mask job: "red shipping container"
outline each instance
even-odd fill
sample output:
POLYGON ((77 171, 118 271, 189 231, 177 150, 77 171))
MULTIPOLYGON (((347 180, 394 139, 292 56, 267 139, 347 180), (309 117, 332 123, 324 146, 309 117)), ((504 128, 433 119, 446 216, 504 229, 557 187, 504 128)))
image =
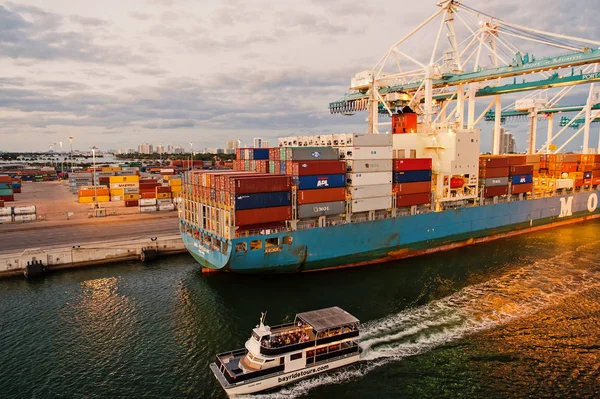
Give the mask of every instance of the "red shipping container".
POLYGON ((527 157, 524 155, 510 155, 512 156, 508 156, 509 164, 509 166, 514 166, 525 165, 526 163, 527 157))
POLYGON ((12 178, 10 176, 4 175, 0 175, 0 183, 10 183, 12 182, 12 178))
POLYGON ((139 206, 139 200, 126 200, 125 203, 125 207, 135 207, 139 206))
POLYGON ((341 201, 345 200, 346 196, 346 192, 345 188, 341 187, 339 188, 335 188, 312 190, 299 190, 297 200, 298 205, 326 202, 341 201))
POLYGON ((513 185, 511 187, 511 194, 519 194, 523 193, 532 192, 533 190, 533 183, 529 183, 525 184, 521 184, 513 185))
POLYGON ((142 199, 151 199, 156 198, 156 194, 153 190, 152 192, 140 192, 140 195, 142 199))
POLYGON ((9 195, 11 196, 0 196, 0 200, 3 200, 5 202, 10 202, 14 201, 14 195, 9 195))
POLYGON ((584 179, 583 184, 584 186, 588 186, 592 185, 592 179, 584 179))
POLYGON ((171 187, 169 186, 159 186, 157 187, 156 188, 156 193, 170 193, 171 191, 171 187))
POLYGON ((600 185, 600 177, 594 177, 592 180, 592 185, 600 185))
MULTIPOLYGON (((324 160, 321 161, 290 162, 291 166, 291 175, 296 176, 318 175, 323 174, 346 174, 346 161, 328 160, 324 160)), ((289 164, 285 166, 290 170, 289 164)))
POLYGON ((18 194, 22 192, 21 189, 22 188, 13 188, 13 193, 18 194))
POLYGON ((430 193, 421 193, 417 194, 396 194, 396 207, 405 207, 417 205, 421 205, 430 203, 431 199, 430 193))
POLYGON ((292 208, 289 206, 285 206, 281 207, 277 207, 241 210, 235 212, 235 222, 236 226, 243 226, 261 224, 284 221, 292 219, 292 208))
POLYGON ((511 166, 509 170, 509 174, 510 176, 519 175, 533 174, 533 165, 521 165, 517 166, 511 166))
POLYGON ((392 115, 392 134, 414 133, 417 131, 418 121, 418 115, 415 113, 400 113, 392 115))
POLYGON ((568 173, 577 172, 577 167, 578 167, 577 163, 563 163, 561 166, 561 171, 564 173, 568 173))
POLYGON ((480 178, 487 178, 508 177, 509 175, 509 167, 495 167, 493 168, 487 168, 481 169, 480 167, 480 171, 479 174, 480 178))
POLYGON ((393 186, 393 192, 395 193, 405 195, 410 194, 431 193, 431 182, 414 182, 412 183, 395 183, 393 186))
POLYGON ((510 165, 508 157, 505 156, 501 157, 498 156, 494 157, 486 156, 484 157, 480 157, 479 161, 480 165, 480 166, 484 166, 486 168, 498 168, 509 167, 510 165))
POLYGON ((4 200, 0 200, 0 208, 3 207, 4 207, 4 200))
POLYGON ((583 179, 575 179, 574 182, 574 186, 577 187, 582 187, 583 185, 583 179))
POLYGON ((289 191, 291 189, 292 177, 285 175, 267 175, 265 176, 250 176, 230 178, 229 188, 228 191, 234 195, 243 194, 289 191))
POLYGON ((428 170, 432 169, 432 158, 403 158, 399 159, 393 159, 393 167, 394 171, 407 171, 428 170))
POLYGON ((488 197, 486 198, 497 196, 507 195, 508 193, 508 186, 497 186, 493 187, 486 187, 484 191, 484 197, 488 197))

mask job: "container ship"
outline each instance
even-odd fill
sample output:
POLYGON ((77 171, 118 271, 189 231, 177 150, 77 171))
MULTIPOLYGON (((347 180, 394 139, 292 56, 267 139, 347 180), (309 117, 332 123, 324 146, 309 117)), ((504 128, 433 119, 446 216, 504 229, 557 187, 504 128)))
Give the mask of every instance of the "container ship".
MULTIPOLYGON (((540 60, 516 53, 512 63, 500 67, 498 55, 493 66, 480 65, 485 50, 493 51, 500 44, 472 46, 483 33, 490 41, 500 40, 504 22, 494 17, 471 28, 473 40, 463 48, 458 43, 453 17, 460 8, 483 19, 485 15, 450 0, 439 2, 440 10, 429 19, 442 18, 451 46, 437 64, 421 65, 422 71, 383 73, 387 61, 407 53, 391 49, 373 70, 361 72, 351 80, 351 92, 329 106, 332 114, 368 111, 367 133, 283 137, 276 148, 238 148, 232 171, 193 170, 185 174, 181 193, 180 232, 187 249, 204 269, 246 273, 289 273, 366 265, 430 253, 599 217, 600 156, 589 148, 589 126, 597 118, 592 87, 587 105, 568 108, 583 115, 584 144, 581 153, 561 153, 552 142, 578 119, 566 120, 557 134, 552 133, 552 115, 566 110, 549 101, 527 98, 516 102, 514 111, 503 114, 499 95, 582 84, 600 80, 600 73, 587 73, 592 65, 600 61, 600 51, 584 45, 578 50, 573 42, 597 43, 569 37, 571 53, 540 60), (530 118, 528 154, 500 155, 501 122, 511 116, 530 118), (491 155, 480 155, 481 132, 475 125, 484 117, 494 123, 491 155), (550 119, 547 143, 538 149, 535 142, 538 117, 550 119), (531 77, 549 70, 559 71, 549 78, 519 82, 508 78, 524 75, 531 77), (491 98, 491 102, 482 115, 476 114, 475 98, 491 98), (381 115, 391 116, 391 122, 380 122, 381 115), (564 76, 560 75, 561 68, 569 68, 564 76), (380 131, 381 127, 392 128, 387 132, 380 131)), ((544 32, 551 39, 565 37, 544 32)), ((509 24, 510 29, 518 31, 519 25, 509 24)), ((436 60, 437 43, 431 59, 436 60)))

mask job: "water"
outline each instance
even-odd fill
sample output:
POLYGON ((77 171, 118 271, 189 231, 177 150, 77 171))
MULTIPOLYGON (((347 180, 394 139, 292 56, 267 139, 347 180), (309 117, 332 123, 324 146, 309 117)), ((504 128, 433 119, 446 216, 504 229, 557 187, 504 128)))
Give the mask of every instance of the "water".
POLYGON ((203 275, 189 256, 172 257, 150 265, 132 262, 111 266, 58 273, 40 281, 0 280, 0 391, 5 398, 83 397, 90 398, 137 397, 169 397, 222 398, 226 397, 207 368, 215 353, 240 347, 263 310, 268 310, 267 321, 275 324, 292 319, 296 312, 337 305, 351 312, 363 321, 364 362, 306 380, 255 398, 345 398, 536 397, 600 397, 600 263, 597 256, 600 239, 600 221, 581 224, 379 266, 288 276, 244 276, 220 274, 203 275))

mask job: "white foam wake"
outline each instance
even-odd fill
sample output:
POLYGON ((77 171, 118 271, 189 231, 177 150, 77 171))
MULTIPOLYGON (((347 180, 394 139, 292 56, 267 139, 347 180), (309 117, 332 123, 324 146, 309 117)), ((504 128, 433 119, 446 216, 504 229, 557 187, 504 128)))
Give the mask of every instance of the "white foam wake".
POLYGON ((361 346, 363 350, 363 362, 356 366, 334 371, 291 385, 273 393, 252 396, 256 398, 289 399, 305 395, 312 389, 319 386, 346 382, 362 377, 371 370, 391 361, 420 354, 439 346, 462 338, 468 335, 506 324, 512 320, 528 316, 559 303, 567 297, 600 285, 600 268, 592 250, 600 241, 584 245, 575 250, 522 267, 499 278, 465 288, 445 298, 374 321, 363 324, 361 336, 361 346))

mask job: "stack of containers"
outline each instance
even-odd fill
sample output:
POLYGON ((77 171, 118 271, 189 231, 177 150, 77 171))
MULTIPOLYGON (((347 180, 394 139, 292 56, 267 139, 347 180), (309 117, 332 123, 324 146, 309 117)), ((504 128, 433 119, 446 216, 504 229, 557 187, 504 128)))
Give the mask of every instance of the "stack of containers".
POLYGON ((399 158, 394 160, 394 182, 393 191, 396 196, 396 206, 397 208, 428 204, 431 202, 432 180, 432 158, 399 158))
POLYGON ((508 156, 480 156, 479 161, 479 179, 480 183, 483 183, 483 196, 487 198, 498 196, 503 196, 508 194, 509 186, 508 187, 510 166, 508 156))
POLYGON ((10 202, 14 201, 14 194, 12 186, 12 178, 9 176, 5 175, 1 175, 0 178, 0 200, 3 200, 5 202, 10 202))
POLYGON ((12 183, 11 183, 14 195, 22 192, 22 180, 19 178, 12 178, 12 183))
MULTIPOLYGON (((90 172, 70 172, 69 175, 69 181, 71 190, 74 194, 78 193, 80 187, 85 186, 90 186, 94 185, 93 178, 93 174, 90 172)), ((34 176, 34 181, 37 181, 37 175, 34 176)))
POLYGON ((346 205, 345 181, 346 163, 339 160, 339 151, 331 147, 287 147, 284 156, 286 162, 285 169, 288 175, 292 177, 297 189, 297 219, 304 219, 343 214, 345 213, 346 205))
POLYGON ((4 201, 0 199, 0 224, 5 224, 14 222, 13 221, 12 211, 11 207, 5 207, 4 205, 4 201))
POLYGON ((578 172, 583 173, 583 186, 588 188, 594 186, 600 185, 600 154, 580 154, 578 162, 578 172))
POLYGON ((97 202, 99 203, 106 202, 110 202, 110 190, 102 186, 89 186, 83 187, 78 191, 78 203, 93 203, 97 202))
POLYGON ((533 192, 533 176, 534 166, 526 164, 528 158, 524 155, 514 155, 508 157, 509 167, 509 176, 511 183, 511 189, 510 193, 513 195, 533 192))
MULTIPOLYGON (((111 201, 126 201, 126 207, 127 205, 127 201, 132 201, 134 202, 139 200, 139 183, 140 179, 138 175, 127 175, 123 176, 109 176, 111 201), (125 190, 128 190, 126 194, 125 190)), ((129 206, 137 206, 137 204, 134 205, 130 202, 129 206)))
POLYGON ((173 196, 177 196, 181 191, 182 187, 182 178, 179 174, 175 176, 171 176, 167 178, 165 176, 165 179, 168 183, 171 188, 171 192, 173 193, 173 196))
POLYGON ((291 177, 280 175, 274 175, 272 176, 237 176, 225 177, 228 192, 231 198, 230 202, 233 207, 235 225, 246 229, 250 229, 254 226, 267 223, 276 223, 291 219, 292 215, 291 208, 291 177))
POLYGON ((19 222, 21 223, 34 221, 37 219, 36 214, 36 208, 35 204, 30 206, 23 206, 13 207, 12 210, 14 222, 19 222))
POLYGON ((340 158, 346 160, 347 164, 346 182, 351 202, 350 211, 356 213, 387 209, 392 208, 392 186, 393 182, 392 147, 392 136, 384 134, 375 134, 373 135, 353 135, 345 140, 351 144, 339 147, 340 158))

